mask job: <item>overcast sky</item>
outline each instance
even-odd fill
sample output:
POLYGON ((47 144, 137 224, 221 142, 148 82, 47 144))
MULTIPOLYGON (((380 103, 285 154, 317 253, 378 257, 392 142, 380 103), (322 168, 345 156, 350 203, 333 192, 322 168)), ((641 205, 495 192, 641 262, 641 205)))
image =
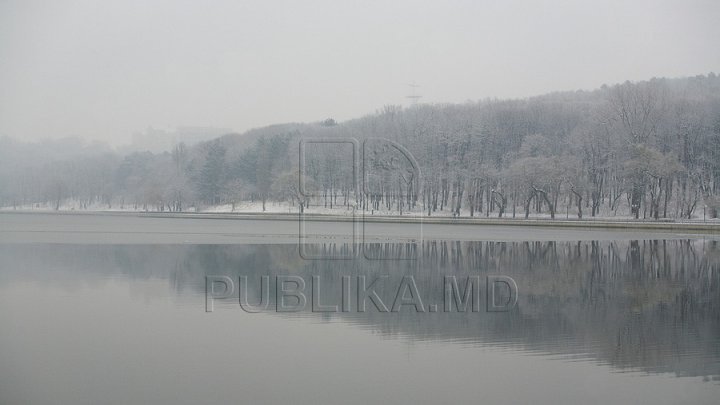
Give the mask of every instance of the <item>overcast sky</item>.
POLYGON ((423 102, 461 102, 489 97, 522 97, 558 90, 589 89, 622 81, 720 72, 720 1, 612 1, 599 6, 597 1, 437 1, 432 3, 413 1, 179 1, 175 0, 55 1, 0 0, 0 134, 31 140, 79 135, 116 144, 129 143, 132 133, 149 127, 208 126, 231 128, 238 131, 279 122, 320 120, 328 117, 343 120, 370 113, 386 104, 408 104, 409 83, 417 81, 423 102))

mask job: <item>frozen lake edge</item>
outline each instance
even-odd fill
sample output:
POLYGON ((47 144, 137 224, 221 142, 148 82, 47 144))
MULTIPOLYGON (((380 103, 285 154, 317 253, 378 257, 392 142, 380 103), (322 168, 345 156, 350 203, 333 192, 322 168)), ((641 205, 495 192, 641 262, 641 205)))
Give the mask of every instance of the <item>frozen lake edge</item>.
POLYGON ((645 222, 578 220, 523 220, 515 219, 406 217, 307 215, 299 222, 299 214, 257 214, 101 212, 97 211, 52 212, 0 211, 0 243, 65 243, 88 244, 246 244, 267 243, 271 244, 349 242, 362 240, 380 242, 433 240, 484 241, 544 241, 670 239, 720 239, 720 224, 660 222, 645 222))

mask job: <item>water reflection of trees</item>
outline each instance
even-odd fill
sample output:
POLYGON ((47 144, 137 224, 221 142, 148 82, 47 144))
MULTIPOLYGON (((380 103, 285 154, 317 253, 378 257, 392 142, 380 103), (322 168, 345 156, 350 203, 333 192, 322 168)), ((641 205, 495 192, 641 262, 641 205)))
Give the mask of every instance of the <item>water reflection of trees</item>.
MULTIPOLYGON (((674 372, 681 375, 720 375, 720 244, 716 241, 690 240, 637 240, 631 241, 553 242, 484 242, 426 241, 420 244, 376 243, 371 257, 394 259, 400 253, 413 255, 417 260, 367 260, 360 255, 356 260, 302 260, 295 245, 95 246, 0 246, 2 268, 18 270, 3 273, 0 279, 43 276, 50 272, 65 277, 102 278, 102 274, 136 279, 165 278, 180 293, 204 294, 204 274, 248 275, 250 280, 258 280, 261 275, 299 274, 309 281, 312 275, 320 275, 323 282, 338 286, 343 275, 388 276, 391 281, 406 275, 414 275, 425 303, 443 303, 442 279, 443 275, 494 274, 509 275, 517 281, 519 292, 518 306, 511 313, 380 313, 373 311, 363 313, 301 314, 305 316, 335 317, 387 335, 401 335, 413 339, 442 340, 516 347, 560 355, 588 357, 621 369, 636 368, 651 372, 674 372)), ((341 288, 326 288, 324 292, 326 302, 340 303, 341 288)), ((318 253, 335 254, 339 247, 328 243, 312 246, 318 253)), ((250 300, 257 299, 257 290, 250 288, 250 300)), ((385 300, 395 292, 381 290, 385 300)))
MULTIPOLYGON (((418 261, 390 261, 364 262, 365 271, 384 273, 401 272, 421 275, 463 273, 502 274, 513 276, 519 287, 519 302, 517 310, 508 314, 405 314, 401 316, 382 314, 352 314, 344 316, 390 334, 402 334, 424 339, 443 339, 505 345, 520 345, 527 349, 561 354, 589 356, 621 368, 638 368, 653 372, 671 371, 683 375, 720 375, 720 247, 717 241, 689 240, 636 240, 632 241, 552 242, 489 242, 427 241, 418 247, 418 261)), ((430 291, 429 302, 442 300, 439 278, 416 277, 421 291, 430 291)), ((333 267, 327 262, 309 264, 312 272, 322 274, 333 267)), ((396 247, 389 243, 385 246, 392 258, 396 247)))

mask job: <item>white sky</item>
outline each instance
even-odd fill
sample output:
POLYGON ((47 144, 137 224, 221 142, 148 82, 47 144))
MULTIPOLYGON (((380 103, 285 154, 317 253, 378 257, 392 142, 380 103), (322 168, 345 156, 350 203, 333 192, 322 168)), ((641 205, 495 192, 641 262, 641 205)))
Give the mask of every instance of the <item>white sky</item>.
POLYGON ((0 0, 0 134, 31 140, 75 136, 121 144, 130 142, 131 133, 154 127, 207 126, 232 128, 238 131, 279 122, 320 120, 331 116, 340 121, 372 112, 386 104, 408 104, 409 82, 418 82, 424 102, 460 102, 488 97, 520 97, 558 90, 589 89, 622 81, 720 72, 720 1, 612 1, 599 5, 597 1, 372 1, 179 1, 175 0, 49 1, 0 0))

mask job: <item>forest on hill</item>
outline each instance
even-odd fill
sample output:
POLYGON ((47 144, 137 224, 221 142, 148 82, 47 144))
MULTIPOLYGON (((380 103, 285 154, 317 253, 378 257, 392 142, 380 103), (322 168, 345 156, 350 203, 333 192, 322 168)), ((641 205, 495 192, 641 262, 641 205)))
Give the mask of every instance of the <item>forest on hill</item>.
POLYGON ((138 152, 128 154, 81 144, 61 145, 57 142, 31 144, 0 137, 0 206, 61 208, 71 201, 76 209, 129 209, 177 212, 229 205, 233 211, 243 202, 283 203, 295 209, 358 210, 395 214, 516 217, 569 215, 579 218, 602 216, 631 216, 635 218, 691 218, 706 209, 709 218, 717 217, 720 206, 720 77, 713 74, 685 78, 627 82, 590 91, 561 92, 523 99, 501 100, 489 99, 461 104, 420 104, 409 107, 387 105, 373 114, 340 123, 330 119, 315 123, 273 125, 189 146, 181 143, 164 153, 138 152))

